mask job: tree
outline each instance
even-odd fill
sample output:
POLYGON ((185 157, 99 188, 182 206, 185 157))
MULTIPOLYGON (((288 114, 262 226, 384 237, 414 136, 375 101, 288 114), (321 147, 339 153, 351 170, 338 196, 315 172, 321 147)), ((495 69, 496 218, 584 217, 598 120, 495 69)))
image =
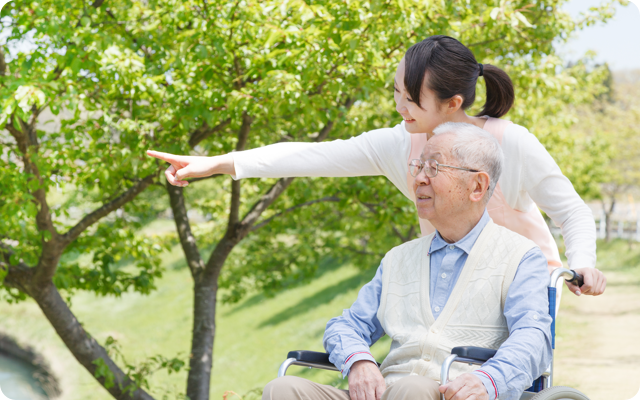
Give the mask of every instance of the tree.
POLYGON ((559 155, 567 142, 555 126, 569 126, 572 120, 567 106, 589 100, 601 91, 602 69, 588 70, 583 62, 566 68, 554 54, 553 43, 583 25, 610 17, 608 5, 577 23, 557 8, 564 2, 489 1, 470 4, 399 1, 252 1, 97 0, 92 3, 49 0, 24 6, 8 3, 4 25, 8 33, 6 62, 0 62, 1 126, 10 133, 3 137, 2 170, 1 223, 5 297, 15 300, 33 297, 76 358, 115 398, 149 398, 143 378, 130 367, 119 368, 105 349, 94 341, 72 314, 59 290, 69 295, 80 289, 113 296, 128 290, 148 292, 160 274, 158 256, 162 246, 137 232, 144 221, 157 215, 160 189, 166 191, 187 263, 194 279, 194 321, 187 394, 192 399, 208 399, 213 353, 216 302, 220 285, 228 289, 227 300, 236 300, 253 288, 270 291, 310 278, 322 256, 357 256, 359 264, 368 265, 392 246, 415 237, 417 228, 412 205, 383 179, 283 179, 240 182, 218 177, 198 182, 185 191, 156 178, 161 165, 143 156, 146 147, 177 153, 216 154, 284 141, 319 141, 346 137, 396 121, 390 94, 394 69, 407 46, 432 34, 450 34, 470 46, 480 62, 501 65, 515 80, 518 100, 510 118, 533 129, 559 155), (37 128, 37 120, 47 110, 72 112, 53 132, 37 128), (211 223, 192 227, 186 211, 200 211, 211 223), (117 262, 128 257, 136 265, 134 272, 119 269, 117 262), (91 262, 83 263, 73 258, 79 253, 91 254, 91 262), (95 211, 76 215, 87 203, 96 205, 95 211))
POLYGON ((592 157, 601 161, 597 169, 592 169, 591 175, 598 175, 597 181, 600 190, 591 198, 600 199, 606 227, 605 240, 610 241, 612 224, 611 217, 615 209, 617 199, 622 195, 640 186, 640 140, 637 134, 637 128, 640 124, 640 97, 637 93, 640 89, 640 81, 637 74, 629 73, 628 76, 619 75, 612 80, 610 95, 599 98, 591 104, 579 108, 579 121, 574 128, 578 132, 590 140, 602 143, 602 151, 592 157))

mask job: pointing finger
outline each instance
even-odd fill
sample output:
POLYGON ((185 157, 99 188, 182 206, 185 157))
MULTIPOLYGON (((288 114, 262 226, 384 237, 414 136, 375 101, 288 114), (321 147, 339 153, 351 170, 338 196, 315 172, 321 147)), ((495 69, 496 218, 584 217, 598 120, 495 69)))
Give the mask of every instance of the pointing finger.
POLYGON ((176 164, 180 163, 181 159, 180 161, 181 156, 174 155, 169 153, 160 152, 151 150, 147 150, 147 155, 156 158, 166 161, 172 164, 176 164))

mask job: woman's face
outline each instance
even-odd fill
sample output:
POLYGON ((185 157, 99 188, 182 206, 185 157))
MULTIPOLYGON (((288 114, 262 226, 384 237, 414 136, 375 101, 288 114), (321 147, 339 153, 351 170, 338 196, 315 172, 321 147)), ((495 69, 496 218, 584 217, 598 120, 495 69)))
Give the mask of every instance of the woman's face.
POLYGON ((405 127, 408 132, 413 133, 426 133, 430 136, 433 130, 439 125, 446 122, 445 105, 440 102, 433 91, 425 87, 422 88, 420 101, 421 107, 418 106, 410 97, 404 86, 405 61, 403 57, 400 63, 395 74, 394 85, 394 97, 396 104, 396 109, 402 116, 405 122, 405 127))

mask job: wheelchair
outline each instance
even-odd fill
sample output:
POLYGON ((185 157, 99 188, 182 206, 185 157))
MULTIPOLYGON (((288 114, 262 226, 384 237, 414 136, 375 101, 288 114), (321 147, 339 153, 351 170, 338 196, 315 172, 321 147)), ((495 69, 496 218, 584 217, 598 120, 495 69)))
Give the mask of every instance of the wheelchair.
MULTIPOLYGON (((559 386, 553 386, 553 357, 551 364, 543 374, 533 382, 532 386, 524 391, 519 400, 589 400, 587 396, 574 388, 559 386)), ((451 354, 444 362, 441 368, 441 382, 449 382, 449 369, 454 362, 465 363, 472 365, 482 365, 496 354, 497 350, 469 346, 453 347, 451 354)), ((335 371, 339 371, 329 360, 329 353, 310 351, 289 351, 287 358, 281 365, 278 372, 278 377, 285 376, 288 368, 292 365, 335 371)), ((557 268, 551 275, 548 288, 549 312, 552 319, 551 329, 552 339, 552 351, 555 351, 555 331, 557 282, 563 277, 569 282, 579 286, 583 284, 583 277, 571 270, 563 268, 557 268)), ((444 395, 441 395, 441 400, 444 400, 444 395)))

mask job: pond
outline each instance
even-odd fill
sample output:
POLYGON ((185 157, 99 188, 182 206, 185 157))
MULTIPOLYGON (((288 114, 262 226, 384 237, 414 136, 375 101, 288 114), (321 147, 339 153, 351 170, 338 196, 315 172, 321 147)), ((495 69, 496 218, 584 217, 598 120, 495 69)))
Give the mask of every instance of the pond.
MULTIPOLYGON (((0 353, 0 388, 5 397, 11 400, 44 400, 48 399, 44 391, 40 386, 37 379, 33 376, 38 372, 35 367, 26 362, 12 358, 0 353)), ((4 400, 1 394, 0 399, 4 400)))

